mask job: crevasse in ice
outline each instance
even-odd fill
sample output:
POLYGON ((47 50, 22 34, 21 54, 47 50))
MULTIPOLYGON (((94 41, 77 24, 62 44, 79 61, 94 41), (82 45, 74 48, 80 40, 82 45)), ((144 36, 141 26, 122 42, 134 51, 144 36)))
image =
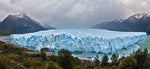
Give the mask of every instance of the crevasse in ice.
POLYGON ((22 34, 14 34, 10 36, 11 42, 17 45, 27 48, 39 51, 39 50, 43 48, 47 48, 55 50, 65 49, 70 51, 73 52, 88 52, 105 53, 113 53, 115 52, 123 49, 133 45, 142 40, 146 38, 147 37, 146 33, 142 32, 122 32, 112 31, 97 29, 57 29, 55 30, 49 30, 32 33, 22 34))

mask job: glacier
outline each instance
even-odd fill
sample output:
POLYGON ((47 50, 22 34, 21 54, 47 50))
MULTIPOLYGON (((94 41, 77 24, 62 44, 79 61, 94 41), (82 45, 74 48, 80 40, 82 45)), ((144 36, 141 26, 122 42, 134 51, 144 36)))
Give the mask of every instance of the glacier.
POLYGON ((57 29, 53 30, 49 30, 36 32, 32 33, 22 34, 12 34, 10 37, 11 43, 18 45, 25 48, 31 49, 36 51, 40 51, 43 48, 47 48, 52 50, 59 51, 60 49, 64 49, 68 50, 72 52, 81 52, 98 53, 114 53, 118 51, 122 50, 136 44, 138 42, 147 38, 147 34, 144 32, 123 32, 113 31, 98 29, 57 29))

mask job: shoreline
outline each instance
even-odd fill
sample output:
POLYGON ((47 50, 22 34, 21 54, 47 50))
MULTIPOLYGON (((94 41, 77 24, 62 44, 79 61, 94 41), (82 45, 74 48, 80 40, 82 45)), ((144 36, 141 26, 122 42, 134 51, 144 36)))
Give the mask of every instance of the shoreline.
POLYGON ((0 35, 0 37, 11 36, 9 35, 0 35))

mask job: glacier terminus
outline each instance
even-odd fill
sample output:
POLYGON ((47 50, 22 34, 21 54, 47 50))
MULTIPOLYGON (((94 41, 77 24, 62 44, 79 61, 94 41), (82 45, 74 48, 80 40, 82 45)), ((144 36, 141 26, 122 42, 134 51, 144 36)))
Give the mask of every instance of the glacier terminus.
POLYGON ((51 49, 52 50, 59 51, 60 49, 64 49, 68 50, 72 52, 78 52, 101 53, 106 53, 106 54, 110 53, 114 53, 116 52, 132 46, 133 45, 134 45, 138 42, 145 39, 147 36, 148 35, 144 32, 123 32, 113 31, 98 29, 57 29, 53 30, 49 30, 36 32, 32 33, 22 34, 12 34, 10 37, 11 43, 18 45, 25 48, 31 49, 36 51, 40 51, 40 49, 45 48, 51 49))

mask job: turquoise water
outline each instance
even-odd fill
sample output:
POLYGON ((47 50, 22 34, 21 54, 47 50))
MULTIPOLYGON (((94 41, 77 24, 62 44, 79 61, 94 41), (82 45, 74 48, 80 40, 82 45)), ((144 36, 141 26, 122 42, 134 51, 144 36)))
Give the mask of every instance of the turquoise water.
POLYGON ((0 38, 0 42, 1 41, 5 42, 10 43, 10 39, 9 36, 1 36, 0 38))
POLYGON ((144 40, 138 43, 138 45, 140 46, 140 50, 141 48, 142 50, 146 48, 147 48, 150 54, 150 35, 148 35, 148 37, 144 40))

